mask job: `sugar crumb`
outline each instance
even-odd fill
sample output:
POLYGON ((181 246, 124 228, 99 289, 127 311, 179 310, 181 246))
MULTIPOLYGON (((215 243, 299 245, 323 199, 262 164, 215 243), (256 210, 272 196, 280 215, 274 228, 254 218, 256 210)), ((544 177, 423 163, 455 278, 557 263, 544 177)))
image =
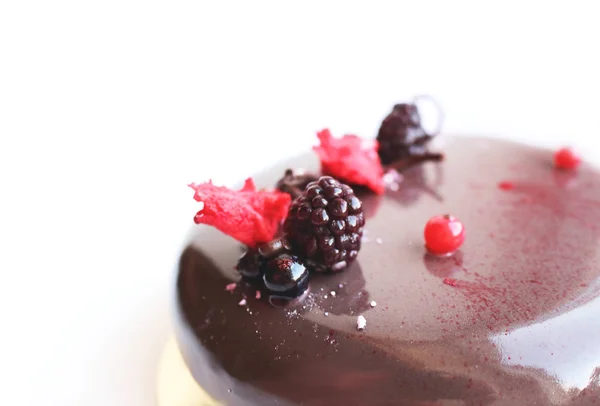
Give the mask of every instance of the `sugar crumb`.
POLYGON ((360 331, 364 330, 366 327, 367 322, 364 316, 360 315, 357 318, 357 329, 360 331))

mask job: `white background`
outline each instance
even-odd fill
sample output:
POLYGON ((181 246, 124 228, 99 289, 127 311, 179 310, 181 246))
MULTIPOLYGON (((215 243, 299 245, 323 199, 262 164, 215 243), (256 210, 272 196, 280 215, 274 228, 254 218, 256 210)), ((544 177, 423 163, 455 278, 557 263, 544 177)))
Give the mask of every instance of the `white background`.
POLYGON ((218 182, 231 183, 274 161, 296 153, 314 143, 314 131, 328 125, 337 134, 348 131, 371 137, 392 104, 422 92, 433 95, 446 107, 446 132, 508 137, 553 146, 575 144, 587 159, 599 159, 600 64, 598 57, 600 34, 595 2, 463 2, 310 2, 253 2, 153 1, 0 1, 0 405, 152 405, 155 365, 162 345, 169 332, 168 311, 171 280, 178 250, 196 209, 186 183, 214 178, 218 182))

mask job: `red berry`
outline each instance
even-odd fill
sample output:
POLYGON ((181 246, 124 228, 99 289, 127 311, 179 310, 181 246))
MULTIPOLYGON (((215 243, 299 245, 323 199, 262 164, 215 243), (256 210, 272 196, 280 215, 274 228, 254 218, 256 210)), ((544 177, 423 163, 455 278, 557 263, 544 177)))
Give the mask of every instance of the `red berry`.
POLYGON ((449 254, 457 250, 463 244, 465 236, 464 226, 459 220, 452 216, 448 215, 433 216, 427 223, 424 230, 425 245, 431 254, 442 255, 449 254))
POLYGON ((580 157, 574 153, 571 149, 565 147, 558 150, 554 155, 554 163, 557 168, 571 170, 577 168, 581 162, 580 157))

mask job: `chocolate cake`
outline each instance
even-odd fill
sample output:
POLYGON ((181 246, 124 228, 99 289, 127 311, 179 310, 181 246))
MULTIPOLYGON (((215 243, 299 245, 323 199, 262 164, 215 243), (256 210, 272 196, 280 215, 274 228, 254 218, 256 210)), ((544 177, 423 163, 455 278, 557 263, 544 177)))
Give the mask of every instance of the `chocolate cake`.
MULTIPOLYGON (((210 227, 198 227, 181 255, 176 285, 175 327, 178 346, 195 381, 218 405, 600 405, 600 174, 585 162, 574 171, 554 168, 550 151, 506 141, 481 138, 444 137, 442 155, 419 150, 425 158, 407 167, 394 179, 388 176, 383 194, 352 185, 353 192, 362 203, 363 224, 359 253, 340 271, 311 272, 307 289, 301 289, 287 302, 237 272, 238 259, 244 250, 237 241, 210 227), (447 256, 432 255, 424 248, 423 227, 432 216, 450 213, 464 224, 466 239, 457 251, 447 256)), ((318 174, 323 167, 313 154, 304 154, 255 178, 258 186, 274 187, 289 167, 318 174)), ((294 196, 317 178, 310 176, 295 183, 294 196)), ((311 262, 300 255, 297 261, 311 268, 311 262)))

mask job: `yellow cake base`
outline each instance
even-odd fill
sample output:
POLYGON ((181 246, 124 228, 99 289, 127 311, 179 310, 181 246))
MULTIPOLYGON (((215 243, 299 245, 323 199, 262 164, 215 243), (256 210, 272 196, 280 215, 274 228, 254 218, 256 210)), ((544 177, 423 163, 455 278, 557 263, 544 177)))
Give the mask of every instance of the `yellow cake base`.
POLYGON ((171 336, 166 345, 158 367, 157 382, 157 406, 214 406, 220 404, 212 399, 195 381, 189 371, 183 359, 175 339, 171 336))

